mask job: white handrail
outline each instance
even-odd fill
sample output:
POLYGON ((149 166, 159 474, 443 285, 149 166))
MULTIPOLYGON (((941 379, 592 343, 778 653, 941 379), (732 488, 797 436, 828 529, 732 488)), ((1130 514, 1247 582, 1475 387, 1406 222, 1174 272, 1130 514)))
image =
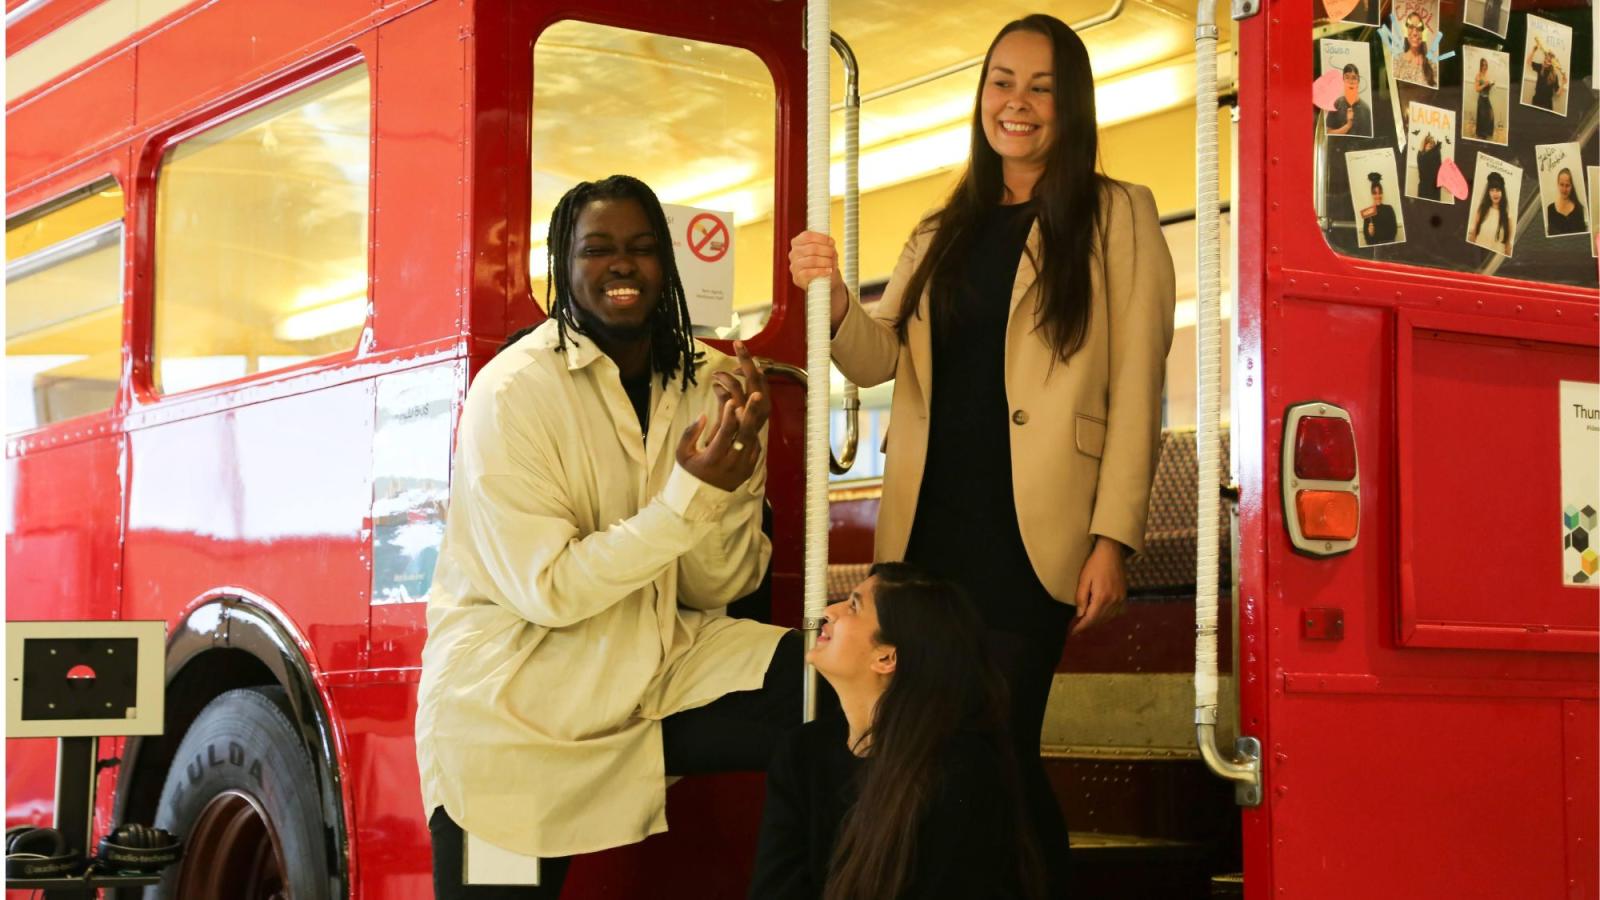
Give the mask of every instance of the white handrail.
MULTIPOLYGON (((1197 395, 1197 502, 1195 708, 1196 737, 1202 757, 1213 772, 1236 783, 1239 802, 1259 801, 1260 752, 1224 757, 1215 747, 1215 731, 1218 718, 1218 651, 1220 511, 1220 401, 1221 389, 1220 284, 1220 246, 1218 195, 1217 56, 1218 31, 1214 13, 1214 0, 1198 0, 1196 22, 1197 99, 1196 104, 1197 185, 1196 216, 1198 386, 1197 395)), ((1246 737, 1240 745, 1254 743, 1246 737)))
MULTIPOLYGON (((814 647, 826 607, 826 577, 829 527, 828 482, 831 451, 828 432, 831 319, 831 280, 824 275, 809 282, 806 303, 808 380, 806 430, 804 593, 803 626, 807 651, 814 647)), ((829 58, 831 43, 829 0, 808 0, 806 14, 807 82, 807 230, 827 235, 830 229, 829 58)), ((816 713, 816 673, 808 664, 804 684, 804 718, 809 721, 816 713)))

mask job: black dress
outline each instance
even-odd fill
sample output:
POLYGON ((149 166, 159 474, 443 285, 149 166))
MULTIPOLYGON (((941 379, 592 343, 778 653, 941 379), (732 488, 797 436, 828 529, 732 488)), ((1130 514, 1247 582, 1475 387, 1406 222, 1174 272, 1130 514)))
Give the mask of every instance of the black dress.
MULTIPOLYGON (((934 315, 931 329, 933 364, 927 457, 905 559, 966 589, 986 622, 988 647, 1007 684, 1010 702, 1010 727, 1028 817, 1043 853, 1052 897, 1067 896, 1068 829, 1040 759, 1039 740, 1045 709, 1074 608, 1055 600, 1039 580, 1023 544, 1017 519, 1010 451, 1011 412, 1005 388, 1005 352, 1012 291, 1034 214, 1031 204, 995 207, 986 214, 966 255, 959 314, 947 320, 934 315)), ((1028 311, 1017 311, 1016 327, 1032 327, 1028 311)))
MULTIPOLYGON (((842 717, 826 717, 799 727, 776 750, 767 778, 767 795, 749 898, 753 900, 814 900, 820 896, 829 873, 834 845, 844 818, 856 798, 864 767, 870 763, 853 755, 846 746, 847 731, 842 717)), ((964 733, 955 738, 942 756, 939 781, 917 830, 917 844, 911 882, 901 898, 961 898, 1011 898, 1019 895, 1012 867, 1015 813, 1007 804, 998 747, 981 735, 964 733)), ((907 828, 907 822, 883 821, 886 829, 907 828)))
POLYGON ((1442 147, 1436 143, 1432 149, 1419 151, 1416 158, 1418 173, 1418 198, 1437 201, 1439 197, 1438 175, 1442 165, 1442 147))
POLYGON ((1490 140, 1495 132, 1494 112, 1490 98, 1494 85, 1490 83, 1479 92, 1475 126, 1475 136, 1480 139, 1490 140))
POLYGON ((1541 64, 1530 64, 1535 76, 1535 85, 1530 104, 1553 112, 1554 98, 1557 82, 1545 77, 1545 66, 1541 64))
POLYGON ((1558 212, 1554 203, 1547 205, 1547 234, 1551 236, 1585 232, 1587 225, 1584 214, 1584 208, 1574 200, 1574 207, 1570 214, 1563 215, 1558 212))

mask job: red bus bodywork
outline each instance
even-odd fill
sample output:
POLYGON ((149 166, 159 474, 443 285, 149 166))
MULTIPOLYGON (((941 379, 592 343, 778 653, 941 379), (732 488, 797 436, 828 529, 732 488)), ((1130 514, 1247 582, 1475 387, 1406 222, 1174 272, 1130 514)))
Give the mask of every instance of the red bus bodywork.
MULTIPOLYGON (((384 380, 435 368, 447 370, 458 392, 510 332, 538 317, 528 286, 532 47, 542 27, 567 17, 748 48, 768 64, 777 93, 775 222, 791 234, 803 224, 803 65, 801 0, 537 3, 427 0, 216 0, 181 10, 7 105, 8 210, 24 210, 110 175, 125 192, 124 375, 112 410, 7 438, 9 619, 165 619, 171 628, 166 739, 104 743, 123 763, 101 775, 98 821, 150 820, 175 743, 207 700, 230 688, 275 681, 289 687, 319 774, 338 863, 333 884, 351 897, 430 896, 428 837, 417 785, 412 729, 424 607, 372 603, 372 454, 376 399, 384 380), (153 224, 156 168, 166 145, 358 57, 370 66, 373 110, 369 277, 372 312, 356 351, 171 397, 151 390, 153 224)), ((1300 69, 1311 24, 1309 4, 1278 3, 1240 24, 1239 334, 1233 450, 1239 461, 1239 671, 1243 730, 1264 746, 1265 803, 1242 814, 1247 897, 1510 897, 1597 898, 1595 604, 1553 637, 1468 633, 1450 650, 1408 639, 1406 600, 1415 548, 1402 524, 1408 512, 1447 500, 1409 474, 1419 465, 1401 409, 1450 356, 1419 358, 1417 334, 1469 334, 1572 378, 1594 377, 1597 302, 1592 292, 1369 263, 1335 256, 1314 224, 1308 135, 1309 79, 1277 78, 1280 56, 1300 69), (1298 556, 1286 539, 1278 478, 1284 408, 1314 398, 1351 410, 1363 472, 1360 546, 1333 560, 1298 556), (1297 623, 1309 607, 1343 609, 1343 641, 1307 641, 1297 623), (1576 349, 1545 359, 1528 342, 1576 349)), ((759 776, 690 779, 671 789, 672 832, 641 845, 579 859, 566 896, 744 896, 759 810, 759 776)), ((776 399, 768 491, 774 512, 774 621, 799 623, 802 392, 784 384, 776 399)), ((7 823, 46 824, 51 814, 54 744, 8 741, 7 823)), ((779 240, 773 262, 773 319, 751 348, 781 362, 802 363, 803 325, 779 240)), ((96 4, 56 0, 8 30, 13 52, 96 4)), ((1503 477, 1466 446, 1454 462, 1463 480, 1503 477)))

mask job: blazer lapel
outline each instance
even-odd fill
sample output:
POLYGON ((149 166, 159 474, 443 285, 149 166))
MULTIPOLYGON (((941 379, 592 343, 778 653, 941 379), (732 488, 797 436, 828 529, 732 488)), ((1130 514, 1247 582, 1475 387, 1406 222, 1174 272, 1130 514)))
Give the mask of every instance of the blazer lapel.
POLYGON ((927 294, 925 289, 923 296, 918 299, 918 312, 907 323, 907 335, 912 365, 922 396, 924 418, 931 410, 932 372, 931 330, 930 311, 927 302, 927 294))
POLYGON ((1034 261, 1039 258, 1041 236, 1038 222, 1036 218, 1030 228, 1023 257, 1019 262, 1011 296, 1008 323, 1010 316, 1014 316, 1022 299, 1037 280, 1037 272, 1034 261))

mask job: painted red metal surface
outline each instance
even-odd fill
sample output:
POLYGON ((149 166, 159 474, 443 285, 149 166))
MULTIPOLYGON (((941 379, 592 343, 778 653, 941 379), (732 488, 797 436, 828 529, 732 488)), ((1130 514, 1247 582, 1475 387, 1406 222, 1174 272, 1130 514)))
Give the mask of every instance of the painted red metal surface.
MULTIPOLYGON (((1480 642, 1471 650, 1420 647, 1405 642, 1405 547, 1428 537, 1403 525, 1407 473, 1422 465, 1449 466, 1466 493, 1477 479, 1508 477, 1503 465, 1487 473, 1476 450, 1444 458, 1422 452, 1396 395, 1421 377, 1444 378, 1401 356, 1406 323, 1449 314, 1463 333, 1494 336, 1513 331, 1590 348, 1588 379, 1593 380, 1593 341, 1600 304, 1592 291, 1456 274, 1340 257, 1327 248, 1314 212, 1310 80, 1302 75, 1312 33, 1311 4, 1279 3, 1240 24, 1239 311, 1233 438, 1241 485, 1240 623, 1243 730, 1264 744, 1265 803, 1243 814, 1247 898, 1597 896, 1592 869, 1569 864, 1568 849, 1596 843, 1594 821, 1563 815, 1568 794, 1596 802, 1593 774, 1577 773, 1561 749, 1574 731, 1594 732, 1595 656, 1568 645, 1531 653, 1480 642), (1346 556, 1317 560, 1293 552, 1286 535, 1278 483, 1285 408, 1315 398, 1350 410, 1362 472, 1361 542, 1346 556), (1308 609, 1339 606, 1345 615, 1342 641, 1311 640, 1297 623, 1308 609)), ((1514 582, 1503 599, 1516 612, 1568 622, 1548 606, 1547 595, 1514 582)), ((1467 550, 1460 561, 1493 589, 1497 569, 1467 550)), ((1497 401, 1464 376, 1456 386, 1462 403, 1497 401)), ((1571 624, 1592 629, 1597 609, 1590 594, 1571 624)), ((1547 452, 1529 463, 1551 479, 1559 466, 1547 452)), ((1436 504, 1444 498, 1427 493, 1409 502, 1436 504)), ((1425 577, 1440 578, 1434 556, 1425 577)), ((1472 431, 1493 430, 1492 418, 1472 431)))

